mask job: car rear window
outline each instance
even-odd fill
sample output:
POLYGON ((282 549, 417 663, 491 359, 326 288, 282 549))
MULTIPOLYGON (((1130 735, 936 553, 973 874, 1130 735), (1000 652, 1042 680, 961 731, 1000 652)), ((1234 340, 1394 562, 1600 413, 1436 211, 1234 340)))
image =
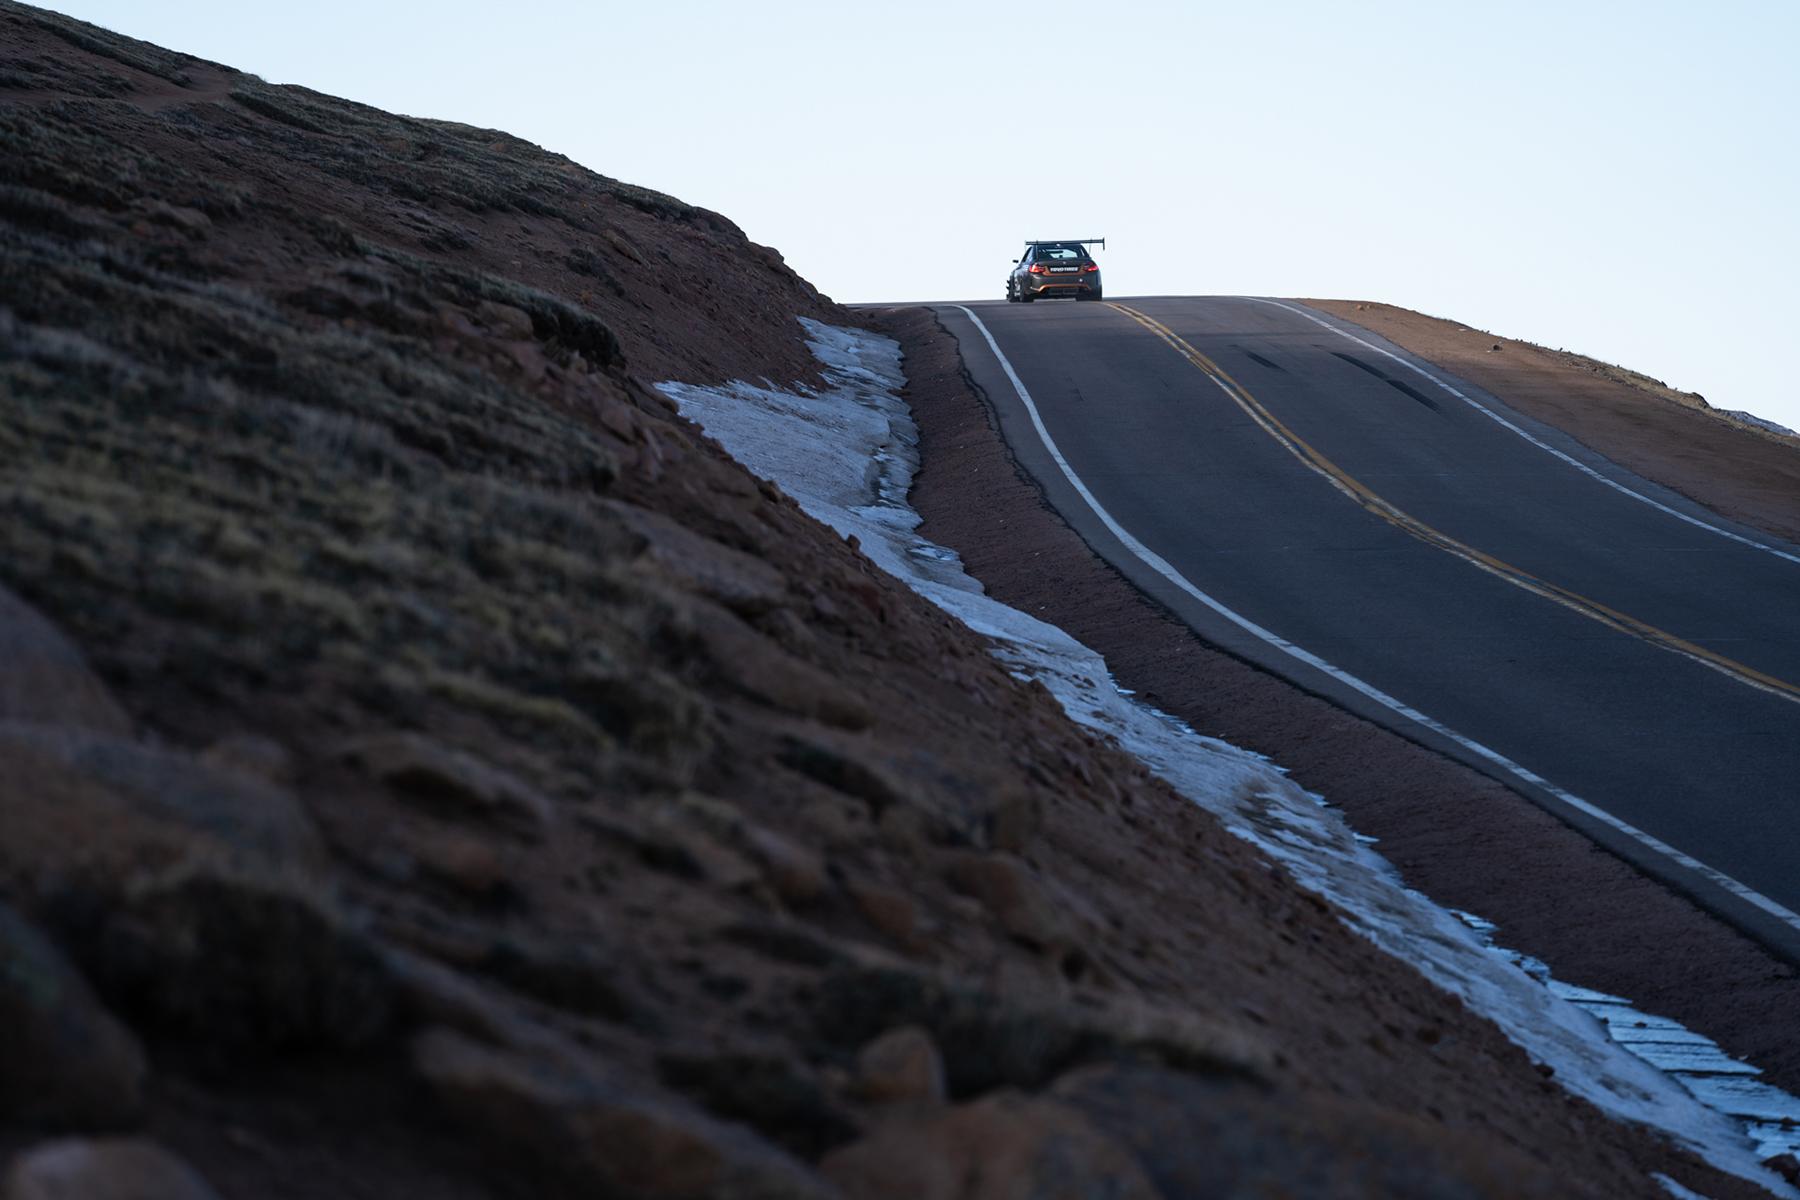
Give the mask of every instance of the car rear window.
POLYGON ((1066 260, 1079 260, 1085 258, 1087 254, 1077 245, 1042 245, 1037 248, 1037 257, 1041 259, 1066 260))

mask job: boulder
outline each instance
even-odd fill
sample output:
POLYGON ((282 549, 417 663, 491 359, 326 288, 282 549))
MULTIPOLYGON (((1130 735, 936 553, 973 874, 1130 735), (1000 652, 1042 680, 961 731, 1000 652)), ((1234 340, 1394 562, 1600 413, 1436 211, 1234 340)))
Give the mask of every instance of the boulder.
POLYGON ((414 1044, 413 1062, 417 1075, 446 1111, 474 1134, 529 1168, 550 1195, 607 1200, 823 1200, 837 1194, 803 1163, 741 1128, 717 1121, 678 1098, 624 1077, 572 1053, 539 1059, 482 1045, 441 1027, 422 1034, 414 1044))
POLYGON ((152 1141, 139 1139, 92 1140, 68 1139, 40 1144, 22 1154, 7 1173, 0 1200, 220 1200, 217 1192, 187 1163, 152 1141))
POLYGON ((917 952, 922 949, 917 905, 905 892, 875 880, 854 878, 846 882, 846 888, 859 913, 878 932, 907 952, 917 952))
POLYGON ((1131 1060, 1163 1063, 1199 1074, 1252 1082, 1266 1081, 1273 1071, 1274 1051, 1264 1040, 1232 1024, 1213 1021, 1200 1014, 1164 1009, 1116 998, 1075 1004, 1025 990, 976 986, 913 965, 875 962, 842 963, 824 975, 814 998, 814 1027, 829 1044, 857 1049, 895 1026, 916 1025, 928 1031, 941 1051, 950 1095, 961 1098, 1002 1087, 1035 1089, 1085 1062, 1131 1060))
POLYGON ((1598 1193, 1578 1178, 1553 1175, 1524 1151, 1476 1128, 1457 1129, 1367 1103, 1282 1094, 1234 1080, 1143 1066, 1095 1066, 1059 1079, 1050 1094, 1132 1151, 1170 1196, 1325 1196, 1379 1200, 1395 1197, 1465 1197, 1469 1200, 1597 1200, 1598 1193))
POLYGON ((642 541, 641 558, 683 590, 698 593, 746 617, 771 611, 786 598, 787 578, 768 562, 693 532, 670 518, 646 508, 617 501, 605 501, 605 507, 642 541))
POLYGON ((79 651, 52 623, 10 591, 0 586, 0 661, 6 668, 0 675, 0 720, 16 720, 72 726, 105 734, 129 736, 132 722, 90 669, 79 651))
POLYGON ((464 752, 449 747, 425 735, 406 732, 388 732, 355 738, 340 746, 340 755, 364 768, 403 798, 442 815, 471 816, 534 839, 541 838, 553 819, 554 809, 549 799, 518 777, 464 752))
POLYGON ((139 1119, 148 1069, 146 1058, 136 1038, 103 1007, 87 984, 51 942, 19 914, 0 903, 0 1121, 23 1121, 70 1129, 101 1130, 127 1127, 139 1119))
MULTIPOLYGON (((216 843, 272 863, 307 866, 324 861, 323 841, 309 815, 292 793, 238 772, 213 769, 186 755, 87 730, 32 722, 0 721, 0 761, 52 763, 99 786, 86 800, 97 807, 92 827, 98 831, 119 820, 159 825, 174 831, 204 835, 216 843)), ((22 788, 0 794, 0 803, 27 809, 42 801, 22 788)))
POLYGON ((943 1102, 946 1096, 944 1065, 936 1045, 929 1032, 918 1026, 903 1026, 888 1031, 864 1046, 857 1056, 854 1086, 858 1097, 874 1104, 935 1104, 943 1102))
POLYGON ((720 682, 744 696, 780 711, 812 718, 844 730, 865 730, 875 720, 865 701, 827 672, 791 654, 776 641, 752 627, 724 607, 692 596, 668 632, 687 643, 711 664, 720 682))
POLYGON ((413 854, 420 869, 427 877, 473 900, 485 902, 499 902, 513 898, 516 888, 507 871, 507 864, 490 839, 459 830, 445 830, 433 835, 415 839, 412 845, 413 854))
POLYGON ((847 1194, 868 1200, 1163 1200, 1131 1150, 1064 1105, 1006 1091, 960 1106, 885 1122, 872 1135, 824 1158, 821 1172, 847 1194))
POLYGON ((786 1048, 735 1049, 723 1048, 698 1051, 672 1051, 657 1055, 659 1080, 704 1107, 710 1114, 741 1122, 806 1159, 814 1159, 827 1150, 850 1140, 858 1132, 852 1116, 827 1090, 816 1071, 786 1048))
POLYGON ((1038 950, 1063 945, 1068 939, 1065 922, 1045 895, 1029 868, 1017 857, 1004 853, 956 852, 949 857, 946 874, 953 887, 981 902, 1011 937, 1038 950))
POLYGON ((270 1048, 346 1048, 370 1044, 392 1027, 398 996, 389 967, 374 943, 319 890, 299 879, 255 874, 235 864, 201 861, 131 882, 110 905, 84 958, 104 992, 157 1024, 213 1045, 270 1048))
POLYGON ((743 845, 761 868, 769 885, 780 899, 791 905, 804 906, 818 900, 830 886, 830 879, 825 861, 818 853, 771 830, 758 826, 746 824, 741 833, 743 845))
POLYGON ((625 989, 630 967, 615 953, 586 936, 579 941, 511 936, 495 940, 472 965, 475 970, 517 991, 565 1011, 617 1022, 627 1021, 635 1015, 625 989))

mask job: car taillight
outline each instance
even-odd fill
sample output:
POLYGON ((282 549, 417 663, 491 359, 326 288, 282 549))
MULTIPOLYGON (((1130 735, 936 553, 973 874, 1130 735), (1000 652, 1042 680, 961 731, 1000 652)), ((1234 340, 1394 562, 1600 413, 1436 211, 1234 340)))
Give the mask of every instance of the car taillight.
POLYGON ((1042 274, 1046 273, 1046 268, 1041 264, 1032 264, 1028 269, 1028 273, 1035 274, 1042 274))
POLYGON ((1089 272, 1097 272, 1099 269, 1097 264, 1090 262, 1083 267, 1084 273, 1089 272))

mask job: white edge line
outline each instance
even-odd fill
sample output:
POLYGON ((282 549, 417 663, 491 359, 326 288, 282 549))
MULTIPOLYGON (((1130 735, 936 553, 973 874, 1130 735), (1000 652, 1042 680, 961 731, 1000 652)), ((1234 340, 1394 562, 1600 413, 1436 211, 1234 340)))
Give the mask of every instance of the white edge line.
POLYGON ((1237 613, 1196 586, 1168 562, 1133 536, 1104 508, 1061 453, 1024 384, 984 323, 967 306, 955 305, 981 333, 1024 406, 1041 441, 1062 474, 1114 537, 1132 554, 1186 594, 1246 632, 1395 713, 1443 737, 1589 817, 1604 824, 1654 852, 1705 879, 1800 933, 1800 915, 1727 875, 1699 861, 1604 810, 1564 790, 1486 746, 1463 735, 1237 613))
POLYGON ((1631 489, 1542 440, 1450 384, 1443 379, 1406 358, 1360 337, 1301 307, 1264 297, 1245 296, 1239 298, 1280 308, 1300 316, 1368 350, 1390 359, 1424 378, 1520 437, 1608 487, 1681 521, 1793 563, 1800 564, 1800 556, 1738 534, 1682 512, 1631 489))

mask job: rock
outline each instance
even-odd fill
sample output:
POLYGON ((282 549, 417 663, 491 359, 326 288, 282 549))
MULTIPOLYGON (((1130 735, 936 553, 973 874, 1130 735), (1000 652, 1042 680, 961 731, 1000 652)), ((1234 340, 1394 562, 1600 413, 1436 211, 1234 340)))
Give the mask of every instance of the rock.
POLYGON ((0 673, 0 719, 73 726, 104 734, 126 737, 133 732, 130 719, 87 665, 79 650, 48 620, 6 588, 0 586, 0 662, 6 665, 0 673))
POLYGON ((104 993, 127 1000, 149 1020, 213 1045, 277 1048, 358 1047, 375 1041, 392 1025, 397 994, 384 961, 368 937, 351 925, 324 896, 295 880, 251 875, 237 866, 200 862, 131 883, 106 914, 86 958, 104 993))
POLYGON ((211 768, 233 772, 280 787, 292 786, 294 774, 293 758, 287 749, 273 739, 253 734, 239 734, 226 737, 208 747, 200 756, 200 761, 211 768))
POLYGON ((684 782, 691 779, 713 744, 708 700, 664 671, 639 667, 620 669, 585 664, 568 670, 560 685, 563 696, 633 751, 653 759, 670 778, 684 782))
POLYGON ((511 996, 480 980, 413 951, 383 946, 383 956, 394 983, 402 1014, 402 1022, 412 1027, 443 1026, 486 1044, 551 1059, 572 1052, 568 1041, 530 1018, 511 996))
POLYGON ((1068 938, 1064 921, 1043 894, 1037 882, 1023 862, 1010 854, 962 852, 951 855, 946 874, 954 887, 980 901, 1010 936, 1034 948, 1047 949, 1064 944, 1068 938))
POLYGON ((858 1097, 876 1104, 940 1104, 947 1095, 943 1062, 929 1032, 917 1026, 905 1026, 890 1030, 863 1047, 857 1056, 855 1090, 858 1097))
POLYGON ((760 866, 771 888, 787 904, 803 906, 818 900, 829 887, 829 877, 824 859, 815 852, 763 827, 746 825, 741 834, 743 844, 760 866))
POLYGON ((825 1157, 820 1171, 847 1194, 868 1200, 1163 1200, 1159 1192, 1130 1150, 1064 1105, 1004 1091, 965 1105, 884 1123, 870 1137, 825 1157))
POLYGON ((40 1144, 24 1152, 8 1170, 0 1196, 5 1200, 220 1200, 217 1192, 192 1167, 156 1143, 145 1139, 67 1139, 40 1144))
POLYGON ((657 1063, 660 1079, 704 1106, 710 1113, 746 1123, 763 1135, 810 1160, 853 1137, 857 1129, 843 1107, 828 1096, 815 1074, 788 1052, 726 1050, 715 1052, 670 1052, 658 1056, 657 1063))
POLYGON ((1762 1165, 1796 1187, 1800 1187, 1800 1156, 1792 1152, 1788 1152, 1764 1159, 1762 1165))
POLYGON ((745 617, 766 613, 781 604, 788 592, 785 575, 765 561, 695 533, 662 514, 634 505, 608 500, 606 507, 643 541, 642 558, 684 590, 696 592, 745 617))
POLYGON ((531 941, 510 938, 494 943, 474 966, 483 974, 559 1009, 613 1021, 627 1021, 634 1012, 622 988, 625 963, 602 947, 588 942, 531 941))
POLYGON ((858 1048, 895 1026, 916 1025, 930 1032, 941 1051, 950 1095, 964 1098, 999 1087, 1037 1088, 1085 1061, 1135 1059, 1166 1063, 1201 1074, 1250 1081, 1265 1079, 1272 1070, 1273 1051, 1253 1034, 1195 1015, 1115 1000, 1103 1006, 1062 1003, 1038 994, 972 986, 908 964, 870 963, 839 964, 819 983, 813 1018, 821 1037, 842 1047, 858 1048))
MULTIPOLYGON (((627 813, 584 810, 575 818, 583 825, 608 838, 628 844, 645 865, 688 880, 703 880, 730 891, 756 884, 762 877, 761 869, 723 839, 736 837, 736 814, 723 821, 713 819, 696 804, 702 799, 691 795, 677 802, 642 806, 646 811, 627 813)), ((706 800, 707 807, 721 802, 706 800)))
POLYGON ((940 978, 937 974, 907 966, 857 963, 833 969, 820 984, 814 1023, 826 1039, 848 1048, 859 1048, 896 1026, 917 1025, 931 1032, 942 1052, 950 1095, 967 1097, 999 1086, 1035 1087, 1047 1082, 1076 1059, 1084 1044, 1079 1024, 1070 1013, 940 978))
POLYGON ((509 773, 418 733, 392 732, 356 738, 340 747, 339 754, 363 767, 404 798, 442 814, 472 815, 534 839, 541 838, 553 819, 554 809, 548 798, 509 773))
POLYGON ((878 818, 889 809, 909 802, 909 788, 881 758, 874 747, 859 739, 821 736, 826 731, 818 731, 813 737, 791 738, 781 752, 782 763, 818 782, 864 802, 872 815, 878 818))
POLYGON ((641 843, 647 836, 665 843, 664 851, 686 849, 679 855, 698 877, 705 876, 722 885, 736 887, 763 879, 784 902, 801 905, 817 900, 831 885, 824 860, 809 848, 749 820, 735 804, 691 790, 684 792, 675 804, 655 810, 630 839, 641 843), (712 845, 704 856, 681 834, 701 829, 712 845), (736 871, 726 868, 743 868, 747 877, 739 878, 736 871), (721 858, 719 852, 726 849, 729 842, 729 858, 721 858))
POLYGON ((25 1121, 81 1130, 113 1129, 132 1125, 140 1115, 148 1066, 139 1041, 100 1004, 88 985, 49 940, 12 909, 0 903, 0 1065, 0 1120, 25 1121))
POLYGON ((1556 1178, 1517 1148, 1472 1129, 1457 1130, 1408 1114, 1386 1111, 1364 1102, 1314 1099, 1270 1091, 1238 1082, 1140 1066, 1099 1066, 1078 1071, 1057 1082, 1051 1095, 1130 1149, 1170 1196, 1218 1196, 1467 1197, 1471 1200, 1568 1200, 1595 1195, 1576 1178, 1556 1178))
POLYGON ((859 879, 848 882, 847 890, 858 911, 875 930, 904 949, 915 950, 919 947, 919 919, 916 905, 909 896, 895 888, 871 880, 859 879))
POLYGON ((184 828, 149 818, 130 798, 92 778, 58 756, 33 747, 28 740, 0 737, 0 861, 0 888, 18 895, 39 894, 45 887, 64 888, 80 878, 104 882, 109 886, 139 866, 173 863, 192 851, 196 843, 217 844, 184 828))
POLYGON ((674 1096, 624 1078, 571 1054, 547 1061, 482 1046, 446 1029, 433 1029, 414 1041, 413 1064, 418 1076, 447 1112, 496 1148, 527 1164, 552 1193, 559 1196, 654 1200, 824 1200, 835 1194, 805 1165, 739 1127, 721 1123, 674 1096))
POLYGON ((865 730, 874 719, 864 701, 822 669, 805 662, 722 606, 696 599, 690 602, 671 634, 688 639, 709 661, 720 681, 736 692, 779 710, 811 718, 847 730, 865 730))
MULTIPOLYGON (((74 728, 12 721, 0 723, 0 759, 16 754, 54 761, 103 786, 90 800, 95 806, 125 810, 128 815, 208 835, 224 845, 279 864, 310 865, 324 861, 324 844, 310 816, 290 793, 237 773, 213 769, 183 754, 145 746, 113 736, 74 728)), ((7 796, 4 803, 30 804, 29 796, 7 796)))
POLYGON ((989 821, 989 838, 994 849, 1010 852, 1019 852, 1036 839, 1043 822, 1042 803, 1022 784, 1007 788, 997 799, 989 821))
POLYGON ((750 887, 762 878, 762 871, 742 854, 706 829, 684 805, 654 811, 644 826, 645 841, 640 844, 640 853, 648 854, 647 861, 693 879, 704 880, 727 891, 750 887))
POLYGON ((501 337, 519 340, 528 340, 534 338, 534 328, 531 316, 520 308, 490 300, 481 300, 477 306, 477 313, 481 321, 501 337))
POLYGON ((488 841, 457 831, 447 831, 438 835, 418 839, 412 847, 420 869, 429 877, 473 899, 487 902, 503 899, 516 891, 506 871, 506 866, 500 855, 488 841))
POLYGON ((1271 1043, 1241 1027, 1215 1020, 1186 1009, 1161 1008, 1120 995, 1097 1007, 1080 1010, 1079 1019, 1088 1036, 1133 1057, 1152 1060, 1197 1075, 1267 1083, 1275 1074, 1277 1054, 1271 1043))

